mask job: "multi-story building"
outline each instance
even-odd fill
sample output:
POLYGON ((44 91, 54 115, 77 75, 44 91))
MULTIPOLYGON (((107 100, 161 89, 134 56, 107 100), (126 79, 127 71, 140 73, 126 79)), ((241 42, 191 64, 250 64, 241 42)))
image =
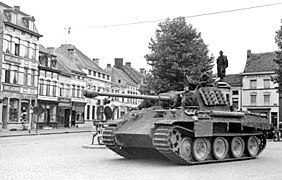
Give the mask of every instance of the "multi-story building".
POLYGON ((278 68, 277 64, 273 61, 276 57, 276 52, 260 53, 252 53, 248 49, 247 55, 247 59, 245 68, 242 74, 243 78, 242 81, 243 86, 242 89, 242 106, 243 110, 251 111, 257 113, 263 113, 269 116, 269 121, 274 127, 278 126, 278 112, 279 108, 278 103, 278 92, 277 90, 278 84, 276 84, 271 81, 271 77, 276 74, 274 70, 278 68))
MULTIPOLYGON (((123 59, 121 58, 115 58, 115 64, 112 68, 111 64, 108 64, 105 70, 107 72, 111 75, 112 88, 112 93, 121 94, 127 94, 140 95, 140 92, 137 90, 140 86, 139 81, 141 84, 141 77, 140 73, 139 73, 131 67, 131 63, 127 62, 124 66, 123 63, 123 59)), ((113 117, 114 119, 118 118, 128 111, 129 108, 137 107, 140 103, 141 99, 130 98, 112 97, 111 100, 110 106, 112 107, 113 111, 113 117)))
POLYGON ((0 42, 2 50, 0 51, 1 85, 1 94, 0 96, 3 100, 1 107, 0 127, 6 129, 18 129, 22 127, 22 124, 31 124, 33 116, 32 115, 32 107, 37 103, 38 57, 38 50, 39 38, 42 37, 38 32, 34 23, 35 22, 35 18, 21 11, 19 6, 12 7, 0 2, 0 29, 1 31, 0 42))

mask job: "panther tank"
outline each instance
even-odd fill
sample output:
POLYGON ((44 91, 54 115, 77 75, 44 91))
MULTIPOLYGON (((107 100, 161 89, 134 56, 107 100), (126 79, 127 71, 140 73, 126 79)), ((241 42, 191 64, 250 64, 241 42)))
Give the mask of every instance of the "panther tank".
POLYGON ((154 96, 105 93, 100 93, 89 90, 84 91, 85 97, 92 98, 99 96, 117 97, 132 98, 148 100, 168 102, 169 106, 165 107, 156 105, 150 107, 134 109, 126 113, 118 119, 108 121, 108 125, 103 132, 103 141, 106 147, 125 158, 141 158, 164 157, 177 164, 191 165, 195 164, 225 162, 252 159, 257 158, 266 147, 266 138, 263 132, 269 129, 269 121, 266 115, 247 112, 241 112, 232 110, 228 104, 225 92, 219 86, 211 86, 209 87, 201 87, 192 91, 195 101, 195 105, 191 106, 172 106, 175 97, 181 95, 182 92, 172 92, 161 94, 154 96))

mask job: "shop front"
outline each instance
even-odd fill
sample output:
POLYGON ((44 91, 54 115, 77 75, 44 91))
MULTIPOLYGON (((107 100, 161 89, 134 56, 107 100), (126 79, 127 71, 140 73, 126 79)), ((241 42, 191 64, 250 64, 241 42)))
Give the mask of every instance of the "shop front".
POLYGON ((12 94, 5 92, 3 92, 2 113, 2 129, 15 130, 24 130, 29 128, 29 127, 33 128, 34 127, 34 123, 32 107, 33 107, 36 101, 36 96, 32 95, 17 94, 17 93, 12 94))
POLYGON ((58 127, 70 127, 70 121, 71 109, 72 111, 71 106, 71 99, 69 98, 63 98, 59 97, 58 100, 58 117, 57 124, 58 122, 58 127))
POLYGON ((71 127, 79 127, 83 125, 84 125, 84 121, 85 107, 86 103, 78 102, 72 102, 72 106, 71 119, 71 127))
POLYGON ((37 122, 38 126, 37 128, 41 129, 44 128, 57 128, 57 112, 58 102, 46 101, 42 100, 38 100, 38 106, 40 106, 44 109, 43 113, 42 113, 39 115, 38 116, 37 122))

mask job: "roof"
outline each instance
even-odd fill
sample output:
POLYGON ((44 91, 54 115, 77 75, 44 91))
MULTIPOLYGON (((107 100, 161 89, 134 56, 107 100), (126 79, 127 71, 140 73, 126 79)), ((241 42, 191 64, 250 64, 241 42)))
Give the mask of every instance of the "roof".
POLYGON ((25 23, 24 19, 33 21, 34 22, 35 20, 35 18, 34 17, 27 14, 21 11, 19 6, 16 6, 12 7, 5 4, 1 2, 0 3, 0 17, 4 22, 5 23, 9 24, 13 26, 15 25, 18 27, 23 28, 23 29, 40 37, 43 35, 38 34, 38 31, 34 23, 33 29, 34 30, 30 30, 27 26, 29 25, 26 23, 25 23), (7 13, 3 12, 6 11, 13 12, 17 13, 17 21, 11 22, 12 21, 8 18, 7 13))
POLYGON ((228 84, 232 86, 237 85, 242 85, 242 80, 243 76, 240 74, 228 74, 228 76, 227 74, 225 78, 224 76, 224 81, 228 83, 228 84))
POLYGON ((62 54, 59 52, 57 52, 57 48, 55 51, 57 56, 57 59, 58 63, 62 65, 62 67, 61 67, 63 72, 67 73, 71 73, 71 71, 75 71, 80 73, 85 74, 81 69, 77 67, 74 61, 71 57, 67 57, 62 54))
POLYGON ((77 66, 80 68, 88 69, 105 74, 107 74, 100 66, 84 54, 77 48, 73 45, 69 44, 64 44, 57 48, 56 51, 57 52, 66 57, 71 58, 71 55, 68 49, 74 49, 74 52, 73 57, 77 66))
POLYGON ((129 85, 133 86, 137 86, 137 83, 132 80, 125 72, 115 67, 107 67, 105 70, 107 73, 111 75, 111 80, 112 84, 119 86, 129 85), (121 83, 118 82, 119 78, 121 81, 121 83))
POLYGON ((131 77, 134 82, 135 80, 135 82, 140 84, 142 80, 143 75, 140 73, 135 69, 130 66, 125 65, 124 67, 123 65, 123 69, 126 74, 130 77, 131 77))
POLYGON ((278 65, 272 60, 276 59, 276 53, 274 52, 268 52, 266 53, 260 53, 250 54, 249 58, 247 58, 246 64, 245 66, 244 73, 251 73, 262 72, 275 71, 278 67, 278 65))
POLYGON ((49 53, 48 49, 46 49, 43 45, 39 44, 39 52, 44 52, 42 53, 48 54, 49 53))

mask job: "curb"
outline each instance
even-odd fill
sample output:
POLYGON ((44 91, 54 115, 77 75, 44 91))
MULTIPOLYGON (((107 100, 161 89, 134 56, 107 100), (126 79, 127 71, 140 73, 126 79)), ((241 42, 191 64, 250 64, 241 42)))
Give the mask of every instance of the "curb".
POLYGON ((91 130, 82 130, 80 131, 69 131, 53 132, 45 132, 33 133, 35 132, 31 133, 19 134, 14 134, 0 135, 0 138, 11 137, 27 136, 45 135, 59 134, 74 133, 80 133, 91 132, 91 130))

